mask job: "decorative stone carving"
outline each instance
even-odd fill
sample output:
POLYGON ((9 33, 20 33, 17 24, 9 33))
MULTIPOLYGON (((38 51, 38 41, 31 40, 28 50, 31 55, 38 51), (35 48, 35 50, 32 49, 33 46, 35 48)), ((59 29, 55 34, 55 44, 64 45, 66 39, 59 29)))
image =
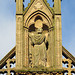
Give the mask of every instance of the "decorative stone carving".
POLYGON ((29 33, 29 36, 31 40, 31 44, 33 47, 34 48, 32 52, 33 58, 34 59, 33 62, 33 66, 40 66, 38 65, 42 66, 46 66, 47 55, 46 51, 47 49, 46 45, 47 41, 48 41, 46 35, 47 37, 47 35, 43 33, 43 29, 42 28, 38 28, 33 32, 29 33))
POLYGON ((35 8, 36 9, 42 9, 43 7, 42 2, 41 4, 39 0, 36 5, 35 3, 34 9, 35 8))

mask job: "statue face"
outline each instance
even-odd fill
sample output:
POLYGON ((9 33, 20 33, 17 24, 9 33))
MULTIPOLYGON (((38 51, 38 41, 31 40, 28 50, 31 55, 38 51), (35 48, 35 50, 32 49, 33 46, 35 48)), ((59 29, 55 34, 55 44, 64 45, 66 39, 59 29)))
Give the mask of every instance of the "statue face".
POLYGON ((42 34, 43 30, 42 28, 37 28, 36 31, 38 34, 42 34))

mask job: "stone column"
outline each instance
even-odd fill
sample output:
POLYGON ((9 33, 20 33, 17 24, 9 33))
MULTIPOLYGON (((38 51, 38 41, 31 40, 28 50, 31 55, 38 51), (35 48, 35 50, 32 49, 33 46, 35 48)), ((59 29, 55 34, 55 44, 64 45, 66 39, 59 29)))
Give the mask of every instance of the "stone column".
POLYGON ((61 19, 61 0, 54 0, 54 9, 55 13, 54 18, 54 23, 55 37, 55 48, 54 53, 55 51, 54 58, 54 66, 57 68, 61 69, 62 67, 62 32, 61 19))
POLYGON ((54 8, 55 14, 61 14, 61 0, 54 0, 54 8))
POLYGON ((55 67, 60 68, 62 68, 62 35, 61 30, 62 32, 61 27, 61 15, 55 15, 55 52, 54 50, 55 54, 55 60, 54 58, 55 62, 54 60, 55 67))
POLYGON ((16 0, 16 67, 18 68, 22 68, 23 66, 23 0, 16 0))
POLYGON ((28 45, 29 47, 28 39, 29 41, 28 36, 28 30, 29 29, 25 28, 24 35, 24 46, 25 54, 24 52, 25 56, 25 62, 24 66, 27 67, 29 67, 29 49, 28 45))
POLYGON ((48 40, 49 44, 48 48, 49 48, 47 52, 47 67, 51 67, 49 68, 53 67, 53 57, 54 51, 53 53, 54 48, 53 50, 54 46, 54 35, 53 37, 54 33, 54 31, 51 27, 49 30, 49 35, 48 40))
POLYGON ((23 0, 16 0, 16 14, 23 14, 23 0))

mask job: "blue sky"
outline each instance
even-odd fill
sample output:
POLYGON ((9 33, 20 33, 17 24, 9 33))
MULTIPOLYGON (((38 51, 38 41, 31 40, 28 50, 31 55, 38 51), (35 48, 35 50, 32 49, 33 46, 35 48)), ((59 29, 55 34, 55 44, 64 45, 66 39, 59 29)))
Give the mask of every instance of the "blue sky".
MULTIPOLYGON (((16 11, 16 5, 15 0, 7 0, 3 1, 5 0, 0 0, 0 60, 13 48, 16 44, 16 19, 15 15, 16 11)), ((68 49, 69 53, 70 51, 75 57, 75 0, 62 0, 61 6, 62 10, 62 43, 65 48, 68 49)), ((25 0, 25 4, 27 7, 27 5, 30 0, 25 0)), ((48 0, 49 3, 53 3, 51 1, 53 0, 48 0)), ((51 6, 53 5, 51 4, 50 4, 51 6)))

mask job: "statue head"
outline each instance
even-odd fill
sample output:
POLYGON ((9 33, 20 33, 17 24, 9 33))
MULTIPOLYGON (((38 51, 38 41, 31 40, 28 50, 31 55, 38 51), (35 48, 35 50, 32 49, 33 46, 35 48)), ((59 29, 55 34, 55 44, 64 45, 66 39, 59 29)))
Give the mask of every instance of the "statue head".
POLYGON ((36 31, 38 34, 42 34, 43 30, 42 28, 37 28, 36 31))

